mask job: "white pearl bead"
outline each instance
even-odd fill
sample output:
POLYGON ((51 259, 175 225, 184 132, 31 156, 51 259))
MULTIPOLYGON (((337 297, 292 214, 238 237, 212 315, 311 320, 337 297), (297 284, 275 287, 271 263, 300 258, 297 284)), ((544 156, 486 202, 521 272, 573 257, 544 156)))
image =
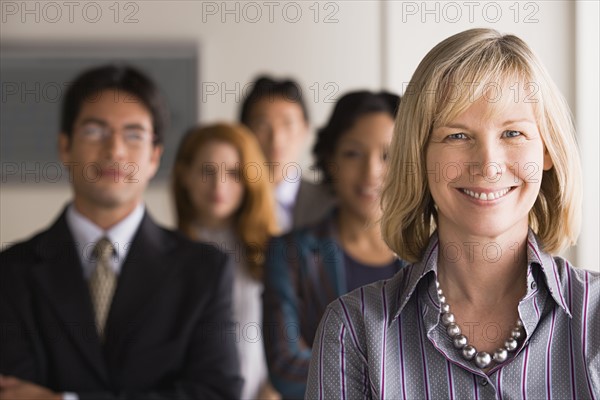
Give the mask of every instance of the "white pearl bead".
POLYGON ((504 348, 498 348, 495 352, 493 356, 493 359, 496 363, 500 363, 504 362, 507 358, 508 354, 507 350, 504 348))
POLYGON ((513 328, 513 331, 512 329, 511 334, 512 338, 517 339, 517 340, 521 338, 523 334, 523 332, 520 328, 516 327, 517 328, 513 328))
POLYGON ((448 313, 450 312, 450 308, 449 304, 445 303, 442 303, 440 307, 442 313, 448 313))
POLYGON ((445 303, 446 301, 446 299, 444 295, 439 295, 439 299, 440 303, 445 303))
POLYGON ((468 342, 466 336, 460 334, 456 336, 453 341, 455 348, 460 349, 464 348, 467 344, 468 342))
POLYGON ((505 348, 509 351, 513 351, 517 348, 518 344, 516 340, 513 338, 509 338, 504 344, 505 348))
POLYGON ((447 326, 450 324, 455 322, 455 316, 451 313, 443 313, 441 317, 442 324, 445 326, 447 326))
POLYGON ((518 319, 516 324, 518 327, 522 327, 524 326, 522 320, 520 319, 518 319))
POLYGON ((463 357, 467 360, 470 360, 474 358, 477 352, 475 348, 473 346, 469 345, 466 345, 462 350, 463 357))
POLYGON ((448 335, 453 338, 456 336, 461 334, 461 330, 459 326, 457 324, 453 323, 452 323, 448 325, 447 330, 448 335))
POLYGON ((480 368, 486 368, 491 363, 492 359, 489 353, 485 352, 478 352, 475 357, 475 361, 476 365, 480 368))

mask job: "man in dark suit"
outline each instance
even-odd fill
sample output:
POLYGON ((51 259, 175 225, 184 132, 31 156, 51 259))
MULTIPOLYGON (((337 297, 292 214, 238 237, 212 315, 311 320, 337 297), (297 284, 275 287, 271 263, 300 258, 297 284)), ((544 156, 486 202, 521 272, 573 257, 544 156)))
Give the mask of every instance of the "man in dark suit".
POLYGON ((88 71, 75 80, 67 92, 63 106, 59 148, 62 161, 69 169, 74 198, 51 228, 0 253, 0 399, 198 399, 239 397, 241 387, 235 343, 236 336, 231 319, 232 271, 226 267, 226 257, 214 248, 187 240, 180 235, 157 226, 145 210, 141 195, 159 166, 164 120, 163 104, 155 85, 145 76, 132 68, 108 66, 88 71))

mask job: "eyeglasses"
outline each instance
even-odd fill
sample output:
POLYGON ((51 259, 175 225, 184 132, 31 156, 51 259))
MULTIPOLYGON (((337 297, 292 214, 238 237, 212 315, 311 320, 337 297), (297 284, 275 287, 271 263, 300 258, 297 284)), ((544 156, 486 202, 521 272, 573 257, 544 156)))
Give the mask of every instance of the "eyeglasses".
MULTIPOLYGON (((107 141, 111 134, 114 134, 114 130, 105 125, 94 123, 88 123, 76 129, 76 134, 83 140, 88 143, 95 144, 103 143, 107 141)), ((153 141, 155 137, 151 132, 140 127, 126 127, 120 132, 124 143, 129 147, 141 147, 144 143, 153 141)))

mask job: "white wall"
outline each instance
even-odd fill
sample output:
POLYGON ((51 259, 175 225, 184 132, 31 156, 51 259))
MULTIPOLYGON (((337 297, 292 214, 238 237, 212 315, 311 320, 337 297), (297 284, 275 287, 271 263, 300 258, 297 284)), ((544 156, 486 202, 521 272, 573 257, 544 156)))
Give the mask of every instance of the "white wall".
MULTIPOLYGON (((417 64, 429 49, 445 37, 470 27, 493 27, 502 32, 515 33, 527 41, 539 55, 572 106, 577 118, 586 172, 586 223, 580 248, 569 258, 587 260, 586 268, 598 269, 598 161, 598 74, 598 6, 596 2, 548 1, 444 2, 424 1, 285 1, 265 2, 149 1, 121 2, 117 23, 112 2, 97 1, 103 15, 97 23, 91 23, 95 9, 86 2, 79 2, 70 22, 67 7, 62 7, 63 17, 56 23, 48 21, 56 15, 48 8, 45 16, 42 2, 27 1, 25 6, 32 10, 39 3, 39 22, 35 22, 35 13, 23 15, 23 2, 2 2, 1 43, 23 41, 37 44, 115 42, 171 43, 181 41, 198 45, 201 62, 199 66, 199 94, 205 85, 224 85, 227 89, 242 88, 258 73, 265 72, 298 78, 304 88, 314 126, 319 127, 330 113, 332 104, 324 101, 333 88, 339 93, 358 88, 377 89, 384 88, 402 92, 417 64), (123 23, 129 12, 135 12, 136 23, 123 23), (15 13, 7 3, 17 4, 20 9, 15 13), (238 13, 223 14, 223 6, 238 13), (308 89, 317 83, 318 91, 308 89), (263 15, 257 19, 257 8, 263 15), (296 9, 302 10, 298 19, 296 9)), ((0 239, 5 243, 28 235, 51 221, 70 195, 67 187, 4 185, 0 194, 0 239), (39 207, 40 197, 44 198, 44 207, 39 207)), ((239 101, 233 93, 222 99, 220 94, 200 98, 199 110, 201 123, 237 118, 239 101)), ((149 188, 146 199, 150 209, 159 221, 172 226, 169 194, 165 183, 156 183, 149 188)), ((309 164, 308 150, 303 165, 309 164)))
POLYGON ((599 77, 598 52, 600 46, 598 30, 599 16, 597 1, 478 1, 474 2, 436 1, 385 1, 383 5, 385 46, 383 53, 386 66, 383 71, 383 84, 397 91, 404 90, 419 62, 433 46, 448 36, 469 28, 480 27, 492 28, 504 33, 512 33, 524 39, 539 56, 570 105, 576 118, 584 172, 584 222, 578 246, 567 251, 565 255, 577 265, 600 271, 598 248, 599 236, 599 197, 598 152, 600 148, 598 140, 599 77))
POLYGON ((583 211, 585 217, 579 242, 577 248, 578 264, 583 267, 598 270, 600 231, 600 165, 598 155, 600 148, 600 119, 599 114, 600 104, 600 29, 598 20, 600 13, 600 3, 595 1, 577 2, 576 9, 576 103, 575 112, 578 129, 580 148, 582 149, 584 190, 583 211))
POLYGON ((388 39, 387 55, 389 67, 383 81, 397 91, 406 86, 418 64, 428 51, 440 41, 451 35, 470 28, 483 27, 495 29, 503 33, 515 34, 525 40, 540 57, 559 87, 570 103, 574 105, 575 66, 574 62, 575 46, 575 1, 533 1, 519 2, 514 1, 436 2, 389 1, 384 4, 388 8, 386 24, 388 39))
MULTIPOLYGON (((88 22, 96 18, 94 2, 76 2, 82 4, 74 9, 71 23, 69 19, 69 8, 61 7, 63 18, 53 24, 56 12, 39 1, 2 1, 1 43, 25 42, 40 45, 57 43, 94 44, 101 42, 141 42, 145 44, 161 44, 181 41, 198 45, 200 57, 198 90, 213 84, 231 90, 239 86, 240 92, 221 96, 224 92, 200 98, 199 111, 201 122, 237 119, 242 88, 258 74, 264 72, 297 78, 302 85, 314 126, 319 126, 326 120, 332 105, 326 97, 357 88, 379 89, 381 84, 380 67, 379 29, 380 5, 377 1, 333 2, 329 5, 312 2, 278 2, 265 6, 269 2, 257 1, 262 17, 256 23, 256 7, 248 7, 249 2, 224 2, 190 1, 136 1, 126 9, 123 1, 116 24, 113 2, 97 1, 103 17, 96 23, 88 22), (135 11, 136 23, 123 23, 128 14, 135 11), (237 15, 220 11, 239 9, 237 15), (14 8, 11 4, 16 4, 19 10, 13 15, 14 8), (23 10, 35 10, 32 15, 23 10)), ((0 195, 0 240, 5 243, 25 237, 51 221, 71 196, 67 186, 49 184, 33 186, 23 185, 3 185, 0 195), (45 201, 40 207, 40 195, 45 201)), ((173 218, 167 184, 159 182, 151 185, 146 196, 146 201, 154 216, 164 224, 172 226, 173 218)), ((304 166, 309 166, 308 143, 304 166)))

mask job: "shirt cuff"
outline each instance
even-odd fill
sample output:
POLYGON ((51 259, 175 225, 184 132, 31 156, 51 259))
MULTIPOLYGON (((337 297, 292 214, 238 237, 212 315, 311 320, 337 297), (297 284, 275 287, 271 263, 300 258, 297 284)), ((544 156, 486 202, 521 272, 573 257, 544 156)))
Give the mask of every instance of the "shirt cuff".
POLYGON ((64 400, 79 400, 79 396, 75 393, 69 392, 64 392, 62 398, 64 400))

